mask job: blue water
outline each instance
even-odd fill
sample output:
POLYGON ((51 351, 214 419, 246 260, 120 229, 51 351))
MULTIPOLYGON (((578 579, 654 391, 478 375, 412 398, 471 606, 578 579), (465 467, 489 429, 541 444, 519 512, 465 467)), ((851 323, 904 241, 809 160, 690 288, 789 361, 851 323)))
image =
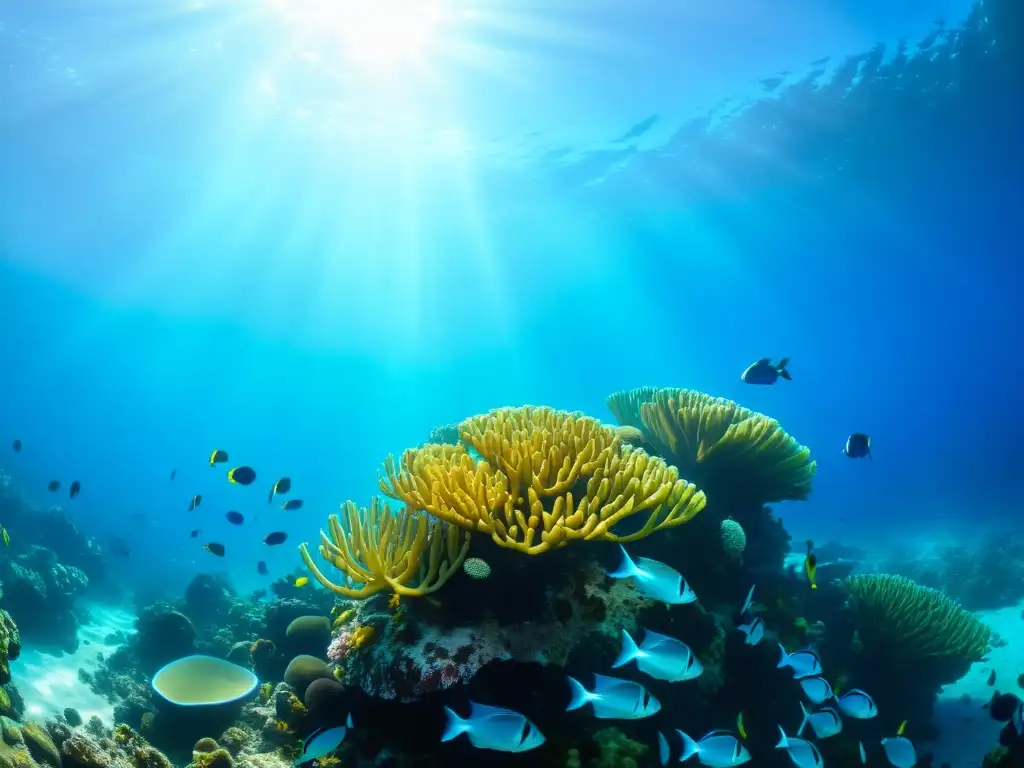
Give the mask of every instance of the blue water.
POLYGON ((838 538, 881 546, 967 532, 1012 516, 1019 505, 1022 410, 1020 206, 1024 191, 1024 93, 1009 31, 993 26, 988 49, 931 62, 911 45, 912 74, 890 89, 878 72, 842 85, 842 63, 879 45, 884 66, 899 58, 898 39, 922 40, 940 19, 955 27, 970 10, 965 2, 867 3, 640 3, 498 2, 467 16, 460 5, 421 57, 381 70, 348 60, 344 41, 320 26, 286 23, 267 5, 110 2, 86 11, 70 2, 0 0, 0 443, 23 439, 25 452, 0 461, 43 503, 48 479, 81 479, 84 491, 70 507, 84 530, 127 538, 133 551, 115 566, 132 579, 183 585, 195 571, 223 568, 245 589, 259 586, 254 563, 264 557, 276 576, 298 565, 292 542, 314 540, 325 517, 347 498, 368 504, 383 456, 423 441, 431 427, 502 405, 545 404, 611 419, 603 399, 614 390, 648 384, 697 388, 772 415, 813 452, 820 469, 811 500, 779 509, 795 538, 838 538), (740 371, 762 356, 790 357, 794 381, 758 389, 739 382, 740 371), (230 487, 204 460, 217 447, 260 472, 253 488, 230 487), (286 474, 307 506, 293 514, 265 504, 268 484, 286 474), (852 463, 839 452, 853 430, 872 434, 874 460, 852 463), (229 549, 216 563, 187 532, 196 526, 229 549), (278 527, 290 533, 290 544, 268 553, 260 537, 278 527), (239 530, 222 520, 226 509, 242 509, 251 519, 239 530), (826 56, 817 85, 799 83, 826 56), (194 492, 205 496, 200 512, 185 511, 194 492), (788 71, 776 92, 760 81, 788 71))

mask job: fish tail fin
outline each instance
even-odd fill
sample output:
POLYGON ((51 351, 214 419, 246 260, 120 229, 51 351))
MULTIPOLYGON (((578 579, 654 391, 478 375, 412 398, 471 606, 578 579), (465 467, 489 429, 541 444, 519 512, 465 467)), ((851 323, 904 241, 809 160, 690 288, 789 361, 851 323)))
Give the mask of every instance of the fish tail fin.
POLYGON ((777 665, 777 668, 781 668, 785 667, 790 666, 789 656, 784 646, 779 642, 780 653, 781 651, 781 657, 777 665))
POLYGON ((804 731, 809 721, 810 713, 802 702, 799 702, 802 712, 802 720, 800 726, 797 731, 797 736, 802 737, 804 731))
POLYGON ((463 733, 467 732, 470 728, 469 722, 461 717, 449 707, 445 706, 446 723, 444 732, 441 737, 441 742, 446 742, 454 739, 463 733))
POLYGON ((571 696, 570 701, 566 708, 566 712, 579 709, 595 698, 593 694, 586 690, 579 681, 570 676, 566 676, 569 683, 571 696))
POLYGON ((618 579, 622 579, 634 577, 640 573, 640 570, 629 556, 624 546, 619 545, 622 557, 622 561, 618 569, 608 574, 608 578, 618 579))
POLYGON ((660 730, 657 734, 659 757, 659 762, 661 766, 666 766, 669 760, 670 754, 670 748, 667 739, 660 730))
POLYGON ((625 665, 642 655, 642 652, 628 632, 624 628, 622 631, 622 648, 618 657, 612 665, 612 668, 617 668, 625 665))
POLYGON ((778 726, 779 734, 779 740, 775 747, 777 749, 787 749, 789 745, 788 739, 781 725, 778 726))
POLYGON ((698 753, 700 749, 697 743, 688 735, 681 730, 676 729, 677 734, 680 736, 682 743, 682 751, 679 758, 679 762, 684 762, 698 753))
POLYGON ((783 358, 779 363, 776 369, 779 375, 784 379, 788 381, 792 380, 791 374, 788 372, 787 367, 790 358, 783 358))
POLYGON ((354 728, 354 724, 351 712, 347 715, 346 722, 346 726, 349 730, 350 729, 354 728))

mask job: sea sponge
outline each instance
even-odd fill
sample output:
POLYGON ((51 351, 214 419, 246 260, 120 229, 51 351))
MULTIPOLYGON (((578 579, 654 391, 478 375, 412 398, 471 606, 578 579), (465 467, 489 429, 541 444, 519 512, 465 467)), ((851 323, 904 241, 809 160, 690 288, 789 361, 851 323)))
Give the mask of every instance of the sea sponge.
POLYGON ((620 424, 640 429, 656 453, 678 468, 680 473, 698 484, 714 498, 716 493, 733 496, 740 493, 751 500, 763 503, 805 499, 810 492, 817 464, 810 459, 810 451, 785 432, 777 421, 728 400, 685 389, 643 387, 611 394, 607 399, 608 406, 620 424))
POLYGON ((746 546, 747 540, 745 532, 742 526, 731 518, 727 518, 721 522, 720 529, 722 546, 725 553, 728 558, 735 561, 741 559, 746 546))
POLYGON ((318 658, 307 655, 297 655, 288 665, 284 674, 284 681, 296 691, 299 697, 303 696, 307 687, 315 680, 323 678, 331 678, 332 676, 325 662, 318 658))
POLYGON ((542 407, 502 408, 460 423, 461 445, 431 445, 406 451, 397 463, 392 455, 385 460, 385 475, 378 483, 383 492, 456 527, 489 535, 500 546, 536 555, 578 539, 629 542, 688 521, 705 506, 704 494, 661 460, 624 444, 614 430, 587 416, 542 407), (628 518, 641 513, 646 517, 643 526, 629 533, 617 533, 613 529, 628 518))
POLYGON ((887 655, 912 661, 945 660, 956 662, 976 662, 987 653, 992 631, 971 613, 963 609, 941 591, 920 585, 902 576, 875 573, 854 575, 848 578, 849 606, 855 613, 858 632, 865 646, 884 649, 887 655))
POLYGON ((469 549, 469 534, 408 509, 394 515, 388 505, 374 498, 369 509, 357 507, 351 500, 341 507, 347 524, 343 526, 336 515, 331 515, 328 521, 329 535, 322 531, 319 551, 322 557, 345 575, 346 584, 338 584, 329 580, 314 563, 305 542, 299 548, 302 559, 316 579, 326 588, 338 594, 355 599, 366 599, 387 588, 405 596, 423 596, 439 590, 462 564, 469 549))

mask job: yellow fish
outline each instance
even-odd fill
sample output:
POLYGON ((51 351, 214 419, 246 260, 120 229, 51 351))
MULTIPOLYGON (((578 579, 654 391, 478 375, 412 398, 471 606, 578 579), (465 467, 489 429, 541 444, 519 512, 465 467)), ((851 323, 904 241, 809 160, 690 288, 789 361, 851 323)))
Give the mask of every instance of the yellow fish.
POLYGON ((907 720, 902 721, 902 722, 897 730, 897 735, 902 736, 905 732, 908 723, 907 720))
POLYGON ((742 739, 745 740, 747 739, 747 734, 744 726, 743 717, 743 712, 741 711, 738 716, 737 721, 737 730, 742 739))
POLYGON ((817 560, 813 552, 813 541, 807 540, 807 554, 805 558, 804 569, 812 589, 818 589, 815 581, 817 560))
POLYGON ((309 578, 304 576, 296 579, 295 583, 295 587, 300 588, 304 586, 309 583, 309 578))

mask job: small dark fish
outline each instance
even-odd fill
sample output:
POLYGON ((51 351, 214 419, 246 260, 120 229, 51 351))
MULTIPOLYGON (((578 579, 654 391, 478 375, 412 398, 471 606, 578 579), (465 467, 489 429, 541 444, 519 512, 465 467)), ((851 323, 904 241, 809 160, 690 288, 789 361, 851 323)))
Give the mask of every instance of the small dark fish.
POLYGON ((230 511, 226 513, 226 518, 228 522, 234 525, 242 525, 244 522, 244 517, 241 512, 235 511, 230 511))
POLYGON ((274 496, 287 494, 291 489, 291 479, 285 476, 277 481, 271 490, 268 496, 268 503, 272 503, 274 496))
POLYGON ((61 484, 59 480, 53 480, 48 483, 48 490, 51 492, 55 492, 59 489, 61 484))
POLYGON ((788 381, 793 380, 786 369, 790 358, 784 358, 776 365, 772 364, 770 358, 763 358, 748 367, 741 375, 741 379, 744 383, 756 385, 773 385, 780 377, 788 381))
POLYGON ((176 475, 176 469, 173 469, 170 474, 170 481, 174 482, 176 475))
POLYGON ((265 561, 259 561, 257 564, 257 570, 258 574, 263 575, 268 575, 269 571, 267 565, 265 561))
POLYGON ((817 585, 815 580, 817 560, 813 550, 814 545, 812 540, 807 540, 807 553, 805 558, 804 567, 811 589, 817 589, 817 585))
POLYGON ((276 531, 269 534, 264 537, 264 543, 271 546, 282 544, 287 540, 287 533, 280 531, 276 531))
POLYGON ((77 481, 73 481, 70 487, 69 492, 70 499, 75 499, 79 495, 81 488, 81 482, 77 481))
POLYGON ((850 458, 871 458, 870 446, 871 444, 871 438, 867 435, 863 433, 852 433, 848 439, 843 450, 844 455, 850 458))
POLYGON ((193 511, 201 504, 202 500, 202 495, 195 495, 192 499, 188 508, 188 511, 193 511))
POLYGON ((197 538, 201 533, 201 529, 193 529, 190 533, 190 538, 197 538))
POLYGON ((256 480, 256 473, 251 467, 245 466, 240 466, 228 471, 227 476, 230 483, 248 486, 256 480))
POLYGON ((987 686, 994 686, 996 679, 996 672, 993 668, 990 673, 987 679, 987 686))
POLYGON ((16 438, 13 442, 13 451, 17 453, 22 450, 22 441, 16 438))
POLYGON ((213 468, 216 464, 228 461, 228 455, 226 451, 220 450, 214 450, 211 454, 209 460, 209 466, 213 468))
POLYGON ((225 554, 225 547, 219 543, 211 542, 203 546, 205 550, 218 557, 223 557, 225 554))
POLYGON ((298 509, 302 507, 304 502, 300 499, 292 499, 285 502, 281 505, 281 509, 287 511, 294 510, 298 509))

